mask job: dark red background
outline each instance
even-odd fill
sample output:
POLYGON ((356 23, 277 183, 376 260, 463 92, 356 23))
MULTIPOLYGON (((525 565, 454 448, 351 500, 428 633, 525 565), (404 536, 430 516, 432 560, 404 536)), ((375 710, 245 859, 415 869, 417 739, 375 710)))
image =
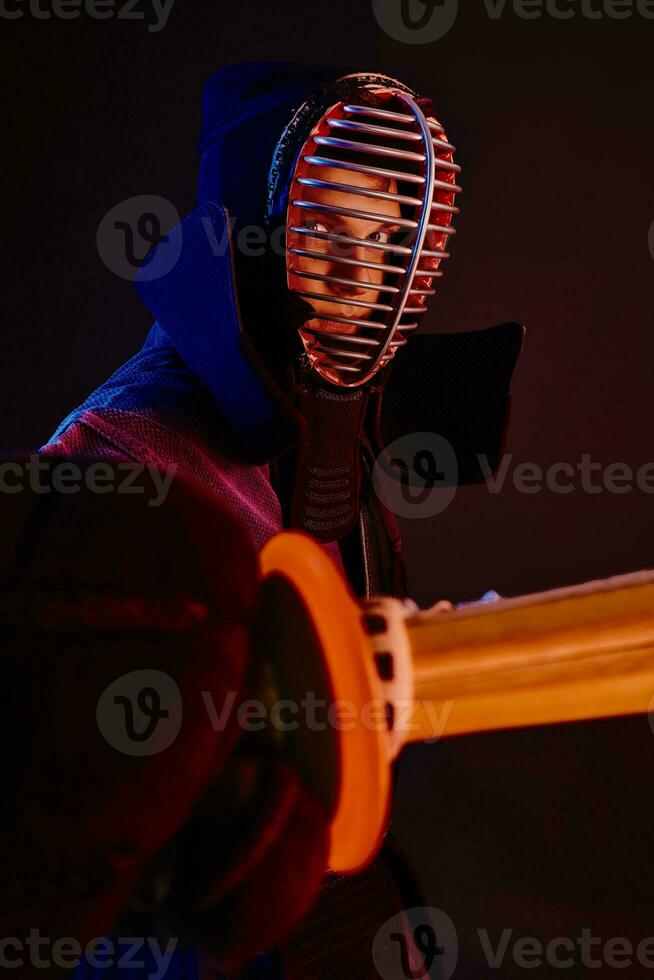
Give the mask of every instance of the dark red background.
MULTIPOLYGON (((654 218, 652 115, 652 20, 522 20, 509 9, 497 22, 488 18, 481 3, 464 2, 452 32, 434 45, 407 46, 388 39, 377 27, 368 0, 196 2, 177 0, 166 28, 154 35, 139 21, 3 21, 3 151, 5 210, 3 241, 2 449, 30 448, 41 444, 66 412, 140 345, 150 322, 128 283, 113 276, 99 259, 94 239, 100 219, 117 202, 141 193, 161 194, 184 213, 194 202, 200 88, 211 71, 232 60, 279 58, 336 61, 380 69, 417 84, 434 97, 464 166, 462 208, 452 259, 428 320, 430 329, 459 330, 516 319, 528 326, 526 350, 513 388, 513 410, 507 449, 520 462, 576 464, 585 452, 601 464, 654 462, 652 430, 652 258, 647 237, 654 218)), ((465 947, 457 976, 485 976, 475 929, 573 939, 585 925, 605 940, 621 935, 636 943, 653 932, 654 736, 645 718, 470 738, 409 750, 401 768, 395 828, 421 873, 429 901, 452 916, 465 947)), ((516 594, 650 566, 652 494, 519 494, 509 482, 500 496, 481 488, 462 491, 438 518, 402 521, 413 594, 423 605, 442 597, 471 599, 490 587, 516 594)), ((534 977, 553 975, 545 968, 530 971, 534 977)), ((523 975, 506 967, 495 975, 523 975)))

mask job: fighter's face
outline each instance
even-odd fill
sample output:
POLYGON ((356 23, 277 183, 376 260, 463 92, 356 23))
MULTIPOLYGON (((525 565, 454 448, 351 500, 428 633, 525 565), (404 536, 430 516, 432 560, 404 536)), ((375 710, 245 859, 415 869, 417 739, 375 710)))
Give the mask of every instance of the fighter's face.
MULTIPOLYGON (((364 320, 370 317, 372 304, 383 302, 383 294, 379 288, 384 282, 383 265, 388 263, 388 254, 383 247, 399 229, 397 219, 402 218, 398 201, 334 189, 314 188, 310 199, 318 205, 366 212, 387 216, 387 220, 381 221, 331 214, 327 211, 307 209, 303 215, 304 224, 319 233, 340 236, 343 240, 335 240, 307 235, 304 245, 308 250, 324 253, 324 259, 294 255, 288 284, 294 290, 311 292, 321 298, 309 300, 316 310, 322 314, 364 320), (301 272, 349 281, 339 283, 299 275, 301 272), (362 244, 352 244, 344 239, 359 239, 362 244), (365 264, 379 265, 381 269, 367 268, 365 264), (354 261, 345 263, 338 260, 344 258, 354 261)), ((339 168, 311 167, 308 175, 326 182, 393 194, 398 193, 395 181, 339 168)), ((320 319, 309 323, 325 332, 356 333, 356 325, 320 319)))

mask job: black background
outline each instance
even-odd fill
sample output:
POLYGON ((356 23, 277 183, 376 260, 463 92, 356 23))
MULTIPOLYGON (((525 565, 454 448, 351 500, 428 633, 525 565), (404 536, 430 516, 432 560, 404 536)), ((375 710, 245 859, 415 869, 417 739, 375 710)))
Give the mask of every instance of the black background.
MULTIPOLYGON (((185 214, 194 204, 201 86, 210 73, 230 61, 271 58, 334 61, 386 71, 433 95, 463 167, 458 236, 427 325, 433 330, 468 330, 515 318, 527 326, 527 345, 515 382, 507 450, 517 464, 578 463, 584 453, 603 465, 652 463, 652 256, 647 240, 654 218, 652 116, 652 20, 520 18, 508 6, 501 19, 490 19, 482 3, 466 0, 450 33, 431 45, 400 44, 380 31, 368 0, 206 2, 177 0, 165 29, 153 34, 142 21, 3 19, 3 299, 1 449, 33 448, 45 441, 61 417, 141 344, 150 321, 128 283, 107 270, 96 250, 96 229, 106 211, 136 194, 161 194, 185 214)), ((420 872, 429 901, 453 917, 464 948, 457 976, 485 976, 475 929, 488 929, 494 941, 505 927, 520 935, 576 937, 585 925, 605 941, 619 935, 636 943, 653 932, 654 735, 644 718, 466 738, 407 751, 401 769, 394 827, 420 872)), ((513 595, 652 565, 651 495, 636 488, 627 493, 518 493, 508 477, 501 495, 482 487, 460 491, 448 510, 434 518, 402 520, 412 594, 422 603, 473 598, 489 587, 513 595)), ((521 976, 525 971, 506 965, 494 975, 521 976)), ((535 978, 559 973, 546 967, 530 971, 535 978)))

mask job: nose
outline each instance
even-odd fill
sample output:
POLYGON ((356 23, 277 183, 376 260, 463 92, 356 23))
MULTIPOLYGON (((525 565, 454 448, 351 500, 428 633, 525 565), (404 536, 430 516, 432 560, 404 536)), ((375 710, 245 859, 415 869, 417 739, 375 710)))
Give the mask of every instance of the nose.
MULTIPOLYGON (((350 280, 350 284, 333 283, 331 287, 334 293, 340 296, 356 298, 370 292, 370 284, 374 284, 378 278, 381 284, 381 274, 366 268, 361 264, 369 260, 369 256, 364 246, 352 246, 348 248, 347 257, 357 263, 345 266, 336 262, 332 263, 330 274, 350 280)), ((339 255, 344 254, 339 251, 339 255)))

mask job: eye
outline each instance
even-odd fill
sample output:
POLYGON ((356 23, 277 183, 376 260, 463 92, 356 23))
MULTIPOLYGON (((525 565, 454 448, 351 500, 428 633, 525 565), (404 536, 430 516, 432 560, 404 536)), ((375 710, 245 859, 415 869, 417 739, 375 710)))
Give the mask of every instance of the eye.
POLYGON ((387 244, 390 242, 391 237, 391 233, 387 231, 376 231, 367 236, 367 240, 378 243, 387 244))
POLYGON ((326 225, 319 222, 314 219, 307 219, 305 225, 307 229, 324 233, 329 231, 326 225))

